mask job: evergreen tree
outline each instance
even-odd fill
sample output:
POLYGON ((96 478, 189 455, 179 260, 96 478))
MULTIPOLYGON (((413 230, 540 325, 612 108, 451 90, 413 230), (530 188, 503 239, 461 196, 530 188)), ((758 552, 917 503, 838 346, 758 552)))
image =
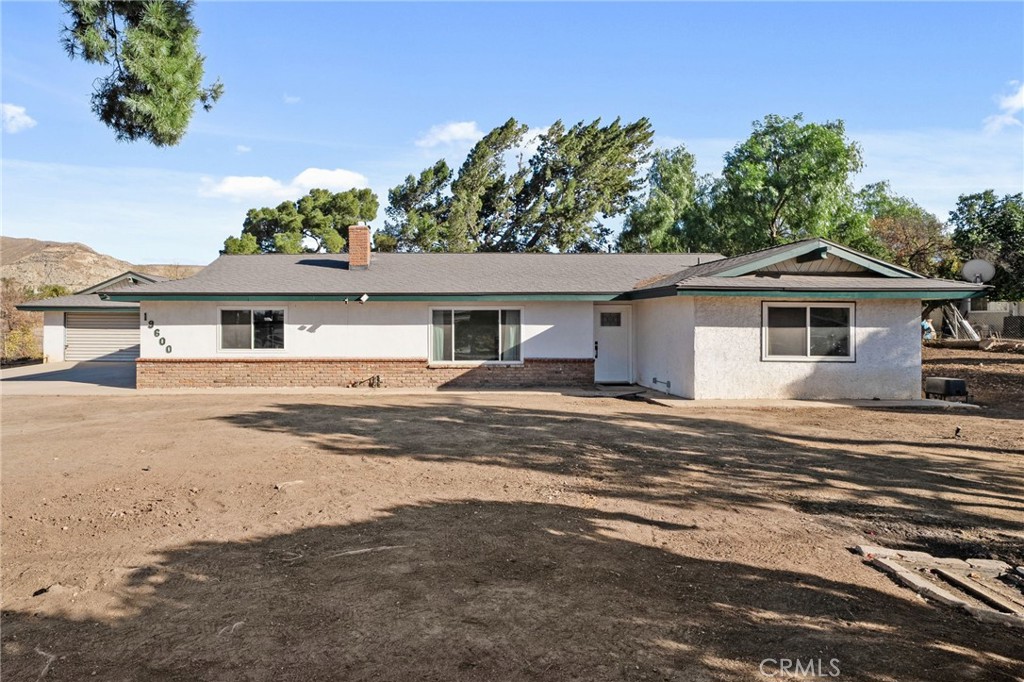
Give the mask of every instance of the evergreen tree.
POLYGON ((590 251, 604 248, 611 230, 602 221, 624 213, 635 201, 634 195, 642 185, 639 170, 646 161, 653 133, 647 118, 624 125, 617 119, 605 127, 598 120, 566 129, 561 120, 539 135, 539 149, 527 160, 522 159, 522 146, 528 128, 512 118, 477 142, 455 178, 442 160, 418 176, 411 176, 389 192, 388 223, 377 239, 378 249, 430 251, 590 251))
POLYGON ((247 213, 240 237, 227 237, 222 253, 231 254, 327 252, 336 253, 343 251, 347 243, 349 225, 367 222, 376 218, 379 204, 376 196, 370 189, 353 189, 336 193, 323 189, 312 189, 307 195, 296 201, 286 201, 273 208, 250 209, 247 213))
POLYGON ((201 83, 204 73, 204 59, 198 50, 199 31, 192 19, 192 0, 60 0, 71 21, 62 30, 62 43, 70 58, 80 57, 91 63, 110 65, 111 73, 97 80, 92 99, 92 109, 101 121, 113 129, 119 141, 147 140, 157 146, 177 145, 185 134, 197 102, 207 111, 223 93, 223 85, 218 81, 205 88, 201 83))

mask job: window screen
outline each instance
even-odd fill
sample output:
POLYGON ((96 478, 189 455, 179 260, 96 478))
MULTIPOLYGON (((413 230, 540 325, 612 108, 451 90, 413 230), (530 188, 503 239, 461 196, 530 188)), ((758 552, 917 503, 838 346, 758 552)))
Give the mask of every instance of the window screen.
POLYGON ((252 340, 251 319, 251 310, 221 310, 221 349, 250 349, 252 340))
POLYGON ((769 307, 768 312, 768 356, 806 356, 807 348, 806 321, 806 307, 795 308, 769 307))

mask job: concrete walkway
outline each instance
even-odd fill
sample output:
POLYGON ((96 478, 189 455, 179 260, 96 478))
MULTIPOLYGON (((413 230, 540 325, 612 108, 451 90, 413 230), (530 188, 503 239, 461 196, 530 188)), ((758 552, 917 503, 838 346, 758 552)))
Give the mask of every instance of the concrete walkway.
POLYGON ((130 395, 135 393, 135 362, 61 362, 21 366, 2 370, 0 374, 0 394, 5 396, 28 395, 130 395))

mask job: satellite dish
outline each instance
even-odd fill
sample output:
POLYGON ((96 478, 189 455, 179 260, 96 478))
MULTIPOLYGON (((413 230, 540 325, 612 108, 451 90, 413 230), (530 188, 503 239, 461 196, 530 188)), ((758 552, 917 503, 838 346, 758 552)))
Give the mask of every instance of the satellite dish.
POLYGON ((995 268, 990 262, 980 259, 971 259, 962 266, 961 277, 967 281, 980 284, 991 280, 995 274, 995 268))

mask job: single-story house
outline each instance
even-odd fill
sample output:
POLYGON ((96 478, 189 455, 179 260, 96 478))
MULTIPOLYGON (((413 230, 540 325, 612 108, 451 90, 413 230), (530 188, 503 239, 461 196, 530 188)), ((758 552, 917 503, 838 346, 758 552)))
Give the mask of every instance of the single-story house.
POLYGON ((131 271, 130 270, 71 295, 39 300, 17 306, 20 310, 44 312, 43 343, 44 362, 78 361, 134 361, 139 357, 140 337, 139 306, 137 302, 109 300, 101 297, 101 293, 124 292, 140 285, 164 282, 167 278, 131 271))
POLYGON ((225 255, 193 277, 102 292, 107 302, 140 304, 142 332, 137 387, 295 386, 504 387, 634 383, 688 398, 858 398, 913 399, 921 396, 921 300, 966 298, 981 294, 985 287, 966 282, 932 279, 822 239, 809 239, 732 258, 709 254, 499 254, 370 253, 369 227, 351 227, 350 254, 225 255))

